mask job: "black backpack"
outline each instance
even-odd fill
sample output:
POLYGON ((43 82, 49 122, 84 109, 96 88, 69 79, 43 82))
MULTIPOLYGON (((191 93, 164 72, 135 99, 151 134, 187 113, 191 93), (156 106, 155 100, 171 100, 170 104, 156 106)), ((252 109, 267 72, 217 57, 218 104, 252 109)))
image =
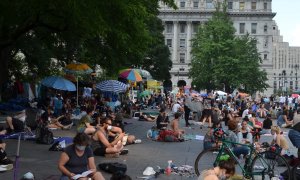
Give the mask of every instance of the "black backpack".
POLYGON ((38 128, 36 130, 36 143, 41 144, 52 144, 54 142, 53 133, 45 126, 38 126, 38 128))
POLYGON ((98 164, 98 168, 106 172, 110 173, 114 173, 125 174, 127 170, 127 165, 122 163, 114 162, 109 162, 105 163, 102 163, 98 164))

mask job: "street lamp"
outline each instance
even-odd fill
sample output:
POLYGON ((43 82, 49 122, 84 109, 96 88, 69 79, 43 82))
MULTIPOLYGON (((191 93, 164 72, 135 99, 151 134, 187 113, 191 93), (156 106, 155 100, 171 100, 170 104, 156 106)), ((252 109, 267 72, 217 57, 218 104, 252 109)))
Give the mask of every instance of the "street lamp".
POLYGON ((286 95, 286 89, 287 91, 286 86, 286 72, 284 69, 281 74, 282 76, 283 84, 282 85, 284 89, 284 95, 286 95))
POLYGON ((296 92, 298 89, 298 84, 297 75, 297 71, 299 68, 299 64, 295 64, 294 67, 292 64, 292 68, 294 68, 296 72, 295 73, 296 80, 295 83, 295 88, 296 92))

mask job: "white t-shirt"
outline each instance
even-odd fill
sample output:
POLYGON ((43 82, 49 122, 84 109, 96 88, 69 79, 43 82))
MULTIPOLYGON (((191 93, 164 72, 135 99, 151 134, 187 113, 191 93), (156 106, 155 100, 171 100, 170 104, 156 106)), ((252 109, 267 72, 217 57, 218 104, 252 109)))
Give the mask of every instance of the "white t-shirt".
POLYGON ((177 104, 174 104, 172 108, 172 112, 174 113, 179 112, 177 111, 181 108, 180 104, 176 103, 177 104))
POLYGON ((242 114, 242 118, 243 118, 247 115, 249 114, 249 109, 245 109, 242 114))

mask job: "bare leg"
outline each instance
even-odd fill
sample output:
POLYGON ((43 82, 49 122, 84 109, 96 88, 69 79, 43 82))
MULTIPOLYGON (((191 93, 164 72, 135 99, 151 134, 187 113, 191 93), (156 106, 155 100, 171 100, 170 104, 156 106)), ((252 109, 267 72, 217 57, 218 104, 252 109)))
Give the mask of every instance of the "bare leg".
POLYGON ((95 172, 92 178, 94 180, 105 180, 105 179, 100 172, 96 172, 96 174, 95 172))
POLYGON ((6 119, 7 124, 12 131, 14 130, 13 124, 12 121, 12 117, 8 116, 6 119))

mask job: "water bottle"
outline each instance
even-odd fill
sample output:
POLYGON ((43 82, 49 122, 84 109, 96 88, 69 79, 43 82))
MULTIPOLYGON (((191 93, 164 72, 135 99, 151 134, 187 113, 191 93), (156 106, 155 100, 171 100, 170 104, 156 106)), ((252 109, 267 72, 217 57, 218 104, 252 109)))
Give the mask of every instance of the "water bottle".
POLYGON ((168 165, 166 169, 166 175, 168 175, 168 177, 171 173, 171 168, 172 160, 169 160, 168 163, 168 165))

